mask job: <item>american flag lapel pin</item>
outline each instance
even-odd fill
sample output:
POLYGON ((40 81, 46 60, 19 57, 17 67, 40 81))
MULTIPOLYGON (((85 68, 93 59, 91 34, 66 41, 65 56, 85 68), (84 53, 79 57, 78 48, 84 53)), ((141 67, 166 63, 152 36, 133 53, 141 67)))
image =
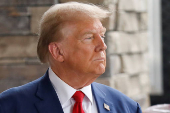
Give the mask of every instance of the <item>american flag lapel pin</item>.
POLYGON ((108 105, 104 103, 104 108, 109 111, 110 111, 110 109, 109 105, 108 105))

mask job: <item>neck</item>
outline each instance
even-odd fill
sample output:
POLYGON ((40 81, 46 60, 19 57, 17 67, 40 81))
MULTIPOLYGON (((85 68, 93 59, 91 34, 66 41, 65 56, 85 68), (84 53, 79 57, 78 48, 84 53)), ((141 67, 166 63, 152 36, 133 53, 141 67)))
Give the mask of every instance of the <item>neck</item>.
POLYGON ((51 66, 52 71, 62 80, 69 85, 75 89, 80 89, 91 84, 98 76, 96 77, 97 76, 93 77, 95 76, 93 75, 94 76, 90 75, 79 73, 72 71, 68 71, 67 69, 63 68, 60 67, 62 66, 51 66), (91 76, 91 78, 88 78, 88 76, 91 76))

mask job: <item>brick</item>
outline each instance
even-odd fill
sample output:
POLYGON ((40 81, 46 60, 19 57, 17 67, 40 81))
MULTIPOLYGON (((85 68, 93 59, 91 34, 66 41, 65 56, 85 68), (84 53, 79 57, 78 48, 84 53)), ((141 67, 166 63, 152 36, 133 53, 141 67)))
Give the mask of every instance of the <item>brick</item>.
POLYGON ((18 58, 6 58, 0 59, 0 65, 12 65, 25 64, 35 64, 33 65, 41 64, 38 58, 37 57, 33 58, 20 58, 16 57, 18 58))
POLYGON ((1 6, 30 6, 35 5, 33 6, 38 5, 36 6, 40 5, 42 6, 43 5, 50 5, 54 4, 54 0, 1 0, 0 5, 1 6))
POLYGON ((131 53, 146 52, 148 49, 148 37, 147 32, 141 32, 133 34, 126 33, 113 31, 114 32, 109 32, 106 34, 107 38, 107 39, 106 43, 107 41, 108 48, 107 50, 108 54, 112 54, 116 53, 120 54, 125 53, 131 53))
POLYGON ((136 0, 127 0, 129 1, 125 0, 119 0, 119 7, 118 5, 119 10, 124 10, 128 11, 126 10, 130 11, 134 11, 135 9, 134 1, 136 0))
POLYGON ((142 53, 141 56, 141 68, 142 72, 149 72, 149 59, 148 52, 144 52, 146 53, 142 53))
POLYGON ((149 0, 137 0, 135 1, 136 11, 139 12, 147 12, 147 11, 148 3, 147 5, 148 1, 149 0))
POLYGON ((135 34, 131 34, 120 32, 116 32, 112 31, 114 32, 108 32, 106 36, 107 36, 107 43, 108 47, 107 52, 109 54, 113 54, 117 53, 115 54, 129 53, 133 53, 140 52, 142 48, 143 49, 146 47, 142 47, 146 45, 146 44, 143 43, 146 42, 147 40, 145 41, 146 37, 145 39, 144 34, 141 36, 139 35, 142 35, 137 33, 135 34), (142 36, 142 40, 141 38, 142 36))
POLYGON ((128 91, 130 87, 130 82, 129 75, 128 75, 125 73, 120 73, 122 74, 118 74, 114 76, 113 75, 113 79, 115 87, 115 88, 126 95, 128 95, 129 91, 128 91))
POLYGON ((99 4, 100 3, 104 3, 102 4, 104 5, 117 4, 118 2, 118 0, 97 0, 99 4))
POLYGON ((119 12, 118 15, 118 29, 119 31, 130 32, 135 32, 139 31, 139 22, 137 13, 131 12, 119 12))
POLYGON ((140 107, 141 107, 143 112, 145 113, 144 110, 150 106, 150 101, 149 94, 142 93, 142 94, 132 97, 131 98, 137 102, 139 103, 140 107))
POLYGON ((14 35, 19 34, 29 34, 29 23, 30 19, 29 21, 29 16, 26 11, 28 9, 21 7, 22 8, 12 7, 4 7, 0 8, 0 35, 13 34, 11 35, 16 34, 14 35))
POLYGON ((139 29, 142 30, 147 30, 148 28, 148 14, 146 13, 140 13, 139 16, 140 20, 139 18, 139 29))
MULTIPOLYGON (((130 74, 131 75, 137 74, 143 72, 148 72, 149 70, 149 64, 148 57, 148 53, 146 53, 148 52, 144 53, 136 54, 138 53, 134 54, 124 54, 120 56, 121 60, 121 66, 122 64, 121 68, 122 66, 121 72, 130 74)), ((115 66, 117 69, 119 66, 118 67, 115 66)))
POLYGON ((58 3, 63 3, 73 1, 87 3, 92 3, 98 5, 105 5, 117 3, 117 0, 57 0, 60 2, 58 3))
POLYGON ((22 85, 27 83, 29 81, 26 81, 22 79, 18 79, 16 80, 9 78, 10 79, 1 80, 0 83, 0 93, 10 88, 22 85))
POLYGON ((129 97, 136 101, 141 105, 142 109, 143 109, 147 108, 150 104, 148 93, 144 92, 142 92, 143 90, 141 89, 139 76, 138 75, 134 76, 129 76, 129 75, 125 73, 120 73, 122 74, 118 74, 112 77, 111 80, 113 79, 114 87, 115 88, 123 93, 129 97))
POLYGON ((31 24, 30 22, 31 29, 31 33, 33 33, 38 34, 39 30, 39 22, 41 18, 45 11, 46 11, 50 8, 48 7, 29 7, 29 9, 28 10, 31 16, 31 24))
POLYGON ((108 18, 104 19, 104 21, 102 23, 104 27, 108 30, 115 30, 116 24, 116 6, 113 4, 109 4, 111 5, 107 5, 107 9, 111 12, 111 14, 108 18))
POLYGON ((120 0, 112 0, 114 4, 118 4, 118 1, 120 0))
POLYGON ((116 55, 111 55, 110 58, 110 66, 111 76, 115 76, 114 75, 122 72, 122 64, 120 56, 116 55))
POLYGON ((126 38, 124 33, 118 32, 116 32, 112 31, 114 32, 109 32, 106 34, 107 38, 107 46, 108 44, 107 54, 121 53, 125 53, 128 52, 128 44, 127 44, 129 40, 126 39, 128 38, 126 38))
POLYGON ((148 41, 148 36, 147 32, 141 32, 139 33, 138 33, 136 37, 140 38, 139 39, 139 43, 137 44, 139 44, 139 48, 141 52, 145 52, 148 51, 148 44, 149 46, 148 41))
POLYGON ((147 0, 127 0, 129 1, 125 0, 119 0, 119 10, 130 11, 145 12, 147 11, 147 0))
POLYGON ((103 84, 108 86, 112 86, 112 82, 111 84, 112 80, 111 82, 110 77, 106 77, 102 78, 97 78, 95 81, 95 82, 103 84))
POLYGON ((23 64, 24 63, 24 59, 0 59, 0 65, 14 64, 23 64))
POLYGON ((142 55, 140 54, 128 54, 126 55, 127 54, 121 56, 122 58, 122 65, 123 69, 122 69, 124 73, 127 73, 131 75, 137 74, 141 72, 142 72, 141 63, 142 65, 142 55))
POLYGON ((30 65, 34 65, 41 64, 40 60, 36 57, 32 57, 34 58, 25 58, 25 64, 30 65))
POLYGON ((14 16, 20 16, 28 14, 27 13, 27 7, 16 7, 12 6, 14 7, 11 6, 9 7, 0 7, 0 15, 14 16))
POLYGON ((106 43, 108 47, 106 51, 106 52, 108 55, 111 54, 115 53, 117 49, 117 44, 116 39, 117 41, 119 37, 119 33, 117 32, 108 32, 107 31, 106 36, 105 40, 106 38, 106 43))
POLYGON ((139 79, 142 91, 143 92, 147 94, 149 94, 151 90, 150 82, 149 75, 146 71, 145 73, 143 73, 139 74, 139 79))
POLYGON ((139 43, 140 39, 138 33, 136 34, 127 34, 127 40, 130 40, 128 41, 129 43, 128 44, 129 48, 128 52, 131 53, 136 53, 141 51, 140 48, 139 44, 140 42, 139 43))
POLYGON ((0 66, 0 73, 1 71, 0 78, 0 92, 1 92, 9 88, 17 86, 22 85, 38 78, 42 76, 43 76, 46 71, 48 67, 47 65, 15 65, 11 66, 0 66))
POLYGON ((37 37, 35 36, 11 36, 7 37, 0 37, 0 58, 11 57, 35 57, 37 56, 36 51, 37 41, 37 37))
MULTIPOLYGON (((89 3, 89 2, 89 0, 80 0, 82 1, 78 0, 58 0, 60 4, 61 3, 69 2, 73 1, 78 2, 89 3)), ((97 1, 95 0, 94 0, 95 2, 97 1)), ((94 3, 92 2, 90 2, 90 3, 94 3)))
POLYGON ((129 77, 129 81, 128 81, 130 84, 130 86, 128 90, 128 95, 129 97, 133 97, 141 94, 142 92, 140 85, 139 78, 139 76, 137 75, 135 76, 131 76, 129 77))

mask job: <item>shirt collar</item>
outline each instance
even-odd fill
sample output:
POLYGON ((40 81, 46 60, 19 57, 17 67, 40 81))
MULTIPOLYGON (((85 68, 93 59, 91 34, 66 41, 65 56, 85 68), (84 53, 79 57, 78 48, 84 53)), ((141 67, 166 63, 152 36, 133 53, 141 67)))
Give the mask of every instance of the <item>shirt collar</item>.
POLYGON ((93 104, 92 92, 91 85, 87 85, 89 86, 84 87, 81 89, 79 90, 81 91, 86 95, 92 104, 93 104))
MULTIPOLYGON (((49 68, 49 72, 48 70, 49 74, 49 77, 52 84, 59 98, 61 105, 62 105, 70 99, 71 99, 71 98, 77 90, 70 86, 62 80, 54 73, 50 67, 49 68)), ((88 98, 93 105, 92 93, 91 86, 91 84, 87 86, 82 88, 82 89, 79 90, 82 91, 88 98)))

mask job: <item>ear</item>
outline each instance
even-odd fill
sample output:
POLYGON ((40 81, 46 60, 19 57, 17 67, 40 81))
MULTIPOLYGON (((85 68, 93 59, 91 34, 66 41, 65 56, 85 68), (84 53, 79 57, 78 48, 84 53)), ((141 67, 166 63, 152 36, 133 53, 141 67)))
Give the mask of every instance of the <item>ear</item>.
POLYGON ((63 54, 61 50, 56 42, 53 42, 49 44, 48 47, 49 51, 51 55, 56 61, 63 62, 64 60, 63 54))

